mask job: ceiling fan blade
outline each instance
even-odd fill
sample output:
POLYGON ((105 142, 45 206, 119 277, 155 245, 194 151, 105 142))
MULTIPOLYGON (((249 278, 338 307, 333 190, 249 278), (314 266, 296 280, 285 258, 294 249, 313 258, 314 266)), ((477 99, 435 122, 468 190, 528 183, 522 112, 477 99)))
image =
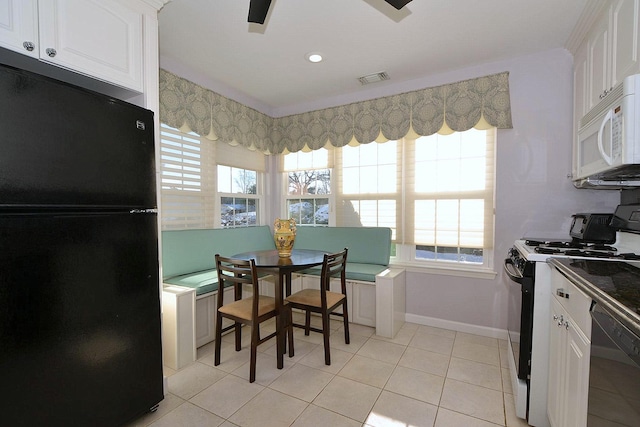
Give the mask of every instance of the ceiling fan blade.
POLYGON ((405 5, 412 1, 413 0, 385 0, 386 2, 398 10, 402 9, 405 5))
POLYGON ((251 22, 260 24, 264 24, 271 2, 271 0, 250 0, 249 10, 248 17, 248 22, 251 22))

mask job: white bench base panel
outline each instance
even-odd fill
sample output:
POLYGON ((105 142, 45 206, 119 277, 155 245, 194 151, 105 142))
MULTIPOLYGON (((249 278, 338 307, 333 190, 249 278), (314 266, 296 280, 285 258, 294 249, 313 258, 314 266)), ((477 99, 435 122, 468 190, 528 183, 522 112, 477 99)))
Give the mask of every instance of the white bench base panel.
MULTIPOLYGON (((351 322, 376 328, 376 334, 384 337, 393 338, 404 322, 405 314, 405 276, 404 269, 390 268, 376 276, 376 283, 363 281, 347 280, 348 308, 351 322)), ((193 291, 194 307, 195 347, 200 347, 215 340, 216 304, 217 292, 210 293, 196 297, 193 291)), ((304 288, 317 288, 319 284, 319 276, 294 274, 292 280, 292 292, 296 292, 304 288)), ((274 296, 274 284, 272 276, 260 279, 261 292, 267 295, 274 296)), ((332 287, 339 286, 339 279, 332 279, 332 287)), ((187 321, 186 317, 182 316, 179 321, 187 321)))

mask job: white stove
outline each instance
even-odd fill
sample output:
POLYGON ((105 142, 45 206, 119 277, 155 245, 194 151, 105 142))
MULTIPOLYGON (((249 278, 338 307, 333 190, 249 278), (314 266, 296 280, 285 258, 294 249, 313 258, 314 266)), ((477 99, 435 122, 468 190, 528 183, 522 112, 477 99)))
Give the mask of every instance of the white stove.
POLYGON ((579 241, 525 238, 516 241, 505 263, 505 269, 512 280, 517 283, 510 285, 509 339, 511 373, 517 416, 527 420, 530 425, 541 427, 549 426, 547 414, 547 396, 548 356, 549 347, 548 338, 550 311, 551 277, 551 267, 545 262, 550 258, 594 259, 608 261, 624 261, 640 267, 640 234, 618 231, 614 243, 584 243, 579 241), (512 316, 512 307, 522 305, 521 311, 512 316), (522 352, 530 352, 530 359, 523 361, 522 352), (521 318, 520 324, 514 326, 513 318, 521 318), (527 309, 530 313, 523 314, 527 309))
POLYGON ((515 241, 514 245, 520 253, 527 261, 544 262, 551 256, 556 257, 587 259, 597 259, 619 261, 640 261, 640 234, 624 232, 616 232, 616 240, 613 244, 599 243, 583 243, 578 241, 564 240, 549 240, 530 238, 515 241))

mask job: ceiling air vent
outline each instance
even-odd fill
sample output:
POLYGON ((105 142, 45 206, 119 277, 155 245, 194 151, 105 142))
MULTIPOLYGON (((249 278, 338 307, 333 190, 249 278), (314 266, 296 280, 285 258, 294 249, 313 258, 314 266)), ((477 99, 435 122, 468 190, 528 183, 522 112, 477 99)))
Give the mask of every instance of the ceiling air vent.
POLYGON ((358 79, 362 85, 364 85, 381 81, 387 80, 390 78, 387 72, 382 71, 384 72, 380 72, 372 74, 359 77, 358 79))

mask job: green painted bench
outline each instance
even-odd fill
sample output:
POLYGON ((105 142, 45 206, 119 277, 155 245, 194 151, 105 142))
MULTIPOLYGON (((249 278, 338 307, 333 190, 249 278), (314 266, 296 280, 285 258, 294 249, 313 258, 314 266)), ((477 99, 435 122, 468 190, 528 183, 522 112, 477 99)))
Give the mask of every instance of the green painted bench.
POLYGON ((218 279, 215 264, 215 253, 229 257, 235 254, 250 251, 275 249, 275 243, 269 226, 216 229, 171 230, 162 232, 162 249, 163 283, 196 289, 196 296, 218 291, 218 279))
MULTIPOLYGON (((275 249, 272 233, 269 226, 219 229, 168 230, 162 232, 163 283, 196 289, 196 296, 218 291, 218 282, 214 256, 218 253, 224 256, 250 251, 275 249)), ((391 244, 391 232, 390 228, 368 227, 298 227, 294 249, 315 249, 330 252, 338 252, 347 246, 349 250, 346 275, 348 279, 375 282, 375 276, 388 268, 391 244)), ((302 271, 303 274, 320 275, 320 267, 302 271)))
MULTIPOLYGON (((338 252, 348 247, 346 274, 347 279, 371 282, 376 282, 376 275, 387 269, 389 263, 391 246, 391 229, 379 227, 298 227, 295 241, 294 249, 314 249, 332 252, 338 252)), ((305 274, 320 275, 321 267, 301 271, 305 274)))

